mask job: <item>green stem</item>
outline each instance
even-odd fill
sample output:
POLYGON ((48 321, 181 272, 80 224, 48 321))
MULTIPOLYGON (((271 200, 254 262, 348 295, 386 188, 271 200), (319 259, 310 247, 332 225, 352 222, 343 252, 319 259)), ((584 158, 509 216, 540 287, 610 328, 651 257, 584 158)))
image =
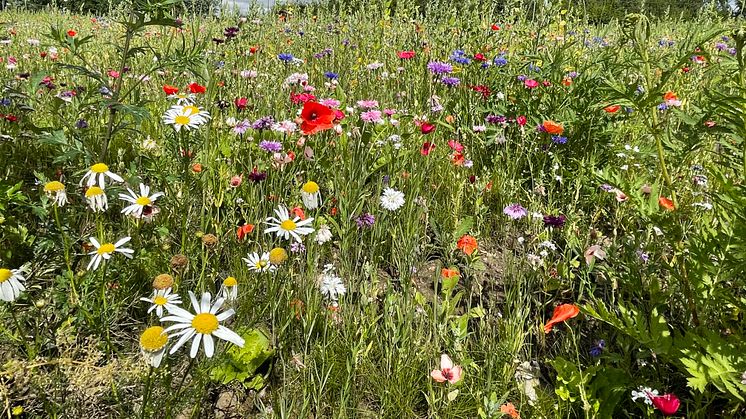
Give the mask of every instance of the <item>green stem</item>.
POLYGON ((152 379, 152 375, 154 368, 153 366, 150 366, 145 386, 143 402, 141 409, 141 414, 139 418, 144 419, 146 414, 148 401, 149 401, 149 397, 152 389, 151 387, 152 379))
POLYGON ((57 227, 63 239, 63 248, 65 259, 67 269, 70 282, 71 289, 73 294, 73 300, 77 303, 78 299, 78 295, 75 287, 73 270, 72 269, 70 257, 70 248, 68 239, 62 227, 59 215, 58 206, 54 204, 54 214, 57 227))
POLYGON ((173 397, 168 405, 165 417, 170 419, 171 415, 171 410, 173 406, 178 400, 184 383, 188 375, 194 364, 196 358, 191 358, 190 356, 190 360, 188 365, 173 397))
POLYGON ((26 350, 27 356, 30 361, 34 358, 34 354, 29 345, 26 339, 17 316, 13 307, 9 307, 9 310, 14 321, 16 327, 18 331, 20 339, 21 339, 26 350))

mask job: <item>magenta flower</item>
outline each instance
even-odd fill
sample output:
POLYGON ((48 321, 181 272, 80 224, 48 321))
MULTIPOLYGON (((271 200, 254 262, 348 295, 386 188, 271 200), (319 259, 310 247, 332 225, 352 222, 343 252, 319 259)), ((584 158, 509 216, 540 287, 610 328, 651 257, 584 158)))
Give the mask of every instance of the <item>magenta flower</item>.
POLYGON ((528 215, 527 210, 518 203, 514 203, 505 207, 503 211, 505 215, 506 215, 512 219, 517 220, 522 218, 528 215))

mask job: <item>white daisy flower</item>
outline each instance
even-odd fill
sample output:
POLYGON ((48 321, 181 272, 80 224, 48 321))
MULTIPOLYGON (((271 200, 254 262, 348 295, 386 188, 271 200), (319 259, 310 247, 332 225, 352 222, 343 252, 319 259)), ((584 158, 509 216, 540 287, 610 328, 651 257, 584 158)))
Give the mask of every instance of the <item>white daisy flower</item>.
POLYGON ((65 187, 65 185, 58 181, 52 181, 45 184, 44 191, 48 197, 52 199, 54 204, 59 207, 63 207, 68 202, 65 187))
POLYGON ((88 188, 97 184, 101 189, 105 189, 105 178, 108 177, 114 181, 119 182, 123 182, 123 179, 119 176, 110 171, 108 166, 103 163, 98 163, 93 165, 81 180, 80 184, 81 186, 85 183, 88 188))
POLYGON ((96 270, 103 260, 109 260, 114 253, 121 253, 126 257, 131 259, 134 252, 132 249, 121 247, 122 246, 131 240, 131 237, 125 237, 113 244, 109 243, 100 244, 94 237, 89 237, 90 242, 97 248, 88 254, 93 256, 87 267, 87 270, 96 270))
POLYGON ((170 312, 173 308, 182 303, 180 296, 177 294, 171 294, 172 288, 167 288, 163 290, 154 290, 152 298, 139 298, 143 301, 153 304, 148 310, 148 314, 155 310, 158 317, 162 317, 164 312, 164 307, 167 312, 170 312))
POLYGON ((7 302, 12 302, 16 300, 22 292, 26 289, 24 284, 26 280, 22 275, 21 269, 14 269, 0 268, 0 299, 7 302))
POLYGON ((196 106, 192 105, 175 105, 165 112, 163 118, 163 122, 166 124, 172 125, 177 132, 184 128, 187 130, 198 127, 204 124, 209 120, 210 116, 208 112, 203 110, 196 106))
POLYGON ((97 186, 91 186, 86 190, 85 195, 87 201, 90 208, 95 212, 102 212, 108 209, 108 199, 103 189, 97 186))
POLYGON ((238 283, 236 277, 230 276, 224 279, 220 291, 221 298, 225 299, 229 302, 236 300, 238 296, 238 283))
POLYGON ((167 96, 168 99, 176 100, 178 105, 190 105, 194 103, 196 96, 194 93, 178 92, 171 95, 167 96))
POLYGON ((320 193, 318 184, 312 181, 308 181, 302 186, 301 195, 304 206, 309 210, 313 210, 318 208, 321 202, 320 193))
POLYGON ((129 195, 125 194, 119 194, 119 198, 132 204, 123 209, 122 213, 126 215, 133 215, 138 218, 142 217, 144 208, 152 205, 158 197, 165 195, 161 192, 150 195, 150 188, 142 183, 139 185, 140 193, 138 196, 132 189, 128 188, 129 195))
POLYGON ((271 264, 269 254, 269 252, 266 252, 260 255, 259 253, 255 252, 247 255, 249 257, 241 259, 248 265, 250 270, 257 272, 261 272, 272 271, 277 270, 275 266, 271 264))
POLYGON ((383 208, 389 211, 396 211, 404 205, 405 201, 405 194, 390 187, 386 187, 380 198, 380 203, 383 208))
POLYGON ((151 366, 155 368, 159 367, 164 356, 168 340, 168 336, 165 332, 163 327, 159 326, 153 326, 146 329, 142 334, 139 341, 140 343, 141 352, 151 366))
POLYGON ((335 274, 333 265, 329 264, 325 266, 325 268, 320 280, 319 287, 321 294, 328 299, 334 302, 338 301, 339 297, 343 296, 346 292, 346 288, 341 278, 335 274))
POLYGON ((305 219, 307 220, 302 220, 297 216, 291 219, 287 208, 280 206, 275 211, 276 217, 268 217, 265 222, 271 226, 265 230, 265 234, 276 232, 278 238, 288 239, 292 236, 297 242, 302 242, 301 235, 307 235, 313 232, 314 228, 307 226, 313 222, 313 217, 305 219))
POLYGON ((232 343, 242 348, 245 342, 243 338, 219 323, 228 319, 234 314, 234 310, 230 309, 217 314, 226 300, 221 298, 211 305, 211 293, 203 293, 199 302, 193 292, 189 291, 189 296, 196 314, 191 313, 179 307, 174 308, 170 316, 163 317, 160 321, 177 322, 165 329, 166 333, 178 331, 169 337, 179 337, 179 341, 169 350, 170 355, 174 353, 189 340, 193 338, 190 350, 190 357, 196 358, 201 341, 203 344, 205 355, 209 358, 213 356, 215 348, 213 336, 232 343))

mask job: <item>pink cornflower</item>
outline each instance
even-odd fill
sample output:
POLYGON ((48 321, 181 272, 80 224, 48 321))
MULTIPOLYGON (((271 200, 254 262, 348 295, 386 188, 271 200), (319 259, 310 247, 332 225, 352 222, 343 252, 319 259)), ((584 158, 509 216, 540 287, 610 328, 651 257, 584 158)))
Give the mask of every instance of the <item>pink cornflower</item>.
POLYGON ((326 99, 322 99, 319 103, 330 108, 334 109, 339 108, 341 102, 337 100, 332 98, 328 98, 326 99))
POLYGON ((371 111, 362 112, 360 116, 361 120, 365 122, 374 123, 383 123, 382 115, 381 111, 375 110, 369 110, 371 111))
POLYGON ((440 361, 440 369, 433 370, 430 375, 437 382, 442 383, 447 381, 452 384, 454 384, 461 380, 462 376, 462 369, 459 365, 454 365, 450 357, 442 353, 440 361))
POLYGON ((448 141, 448 146, 453 150, 457 152, 462 152, 464 149, 463 145, 456 141, 452 139, 448 141))
POLYGON ((514 203, 505 207, 503 211, 505 215, 515 220, 520 219, 524 217, 528 214, 527 210, 518 203, 514 203))
POLYGON ((539 83, 535 80, 531 79, 528 79, 524 81, 524 83, 525 87, 531 89, 538 87, 539 83))
POLYGON ((361 100, 357 102, 358 107, 362 108, 363 109, 370 109, 377 108, 379 105, 378 101, 372 100, 361 100))

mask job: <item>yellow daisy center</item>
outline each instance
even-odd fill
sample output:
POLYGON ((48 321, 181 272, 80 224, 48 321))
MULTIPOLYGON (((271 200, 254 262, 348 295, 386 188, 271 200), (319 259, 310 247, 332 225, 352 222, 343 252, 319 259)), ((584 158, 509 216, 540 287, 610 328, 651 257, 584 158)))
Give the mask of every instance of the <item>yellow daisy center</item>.
POLYGON ((65 189, 65 187, 61 182, 57 181, 50 181, 52 182, 48 182, 44 187, 45 192, 57 192, 61 191, 65 189))
POLYGON ((108 171, 109 171, 109 169, 107 165, 103 163, 97 163, 92 166, 91 169, 94 173, 104 173, 108 171))
POLYGON ((271 263, 277 265, 281 264, 287 260, 288 256, 287 251, 282 248, 273 248, 269 253, 269 258, 271 263))
POLYGON ((195 316, 191 323, 192 327, 199 333, 204 334, 210 334, 218 329, 219 325, 217 317, 213 314, 209 313, 200 313, 195 316))
POLYGON ((258 269, 262 269, 267 266, 267 261, 265 260, 260 260, 256 262, 255 267, 258 269))
POLYGON ((162 296, 158 295, 160 296, 156 296, 153 301, 153 304, 161 306, 165 305, 168 301, 166 297, 162 296))
POLYGON ((145 206, 150 205, 152 201, 151 200, 151 199, 146 196, 142 196, 138 198, 137 198, 136 202, 138 205, 145 206))
POLYGON ((8 280, 12 277, 12 273, 9 269, 1 268, 0 269, 0 283, 6 282, 8 280))
POLYGON ((86 198, 90 198, 96 196, 103 195, 104 193, 102 189, 100 187, 96 186, 91 186, 86 190, 85 194, 86 198))
POLYGON ((227 277, 223 282, 223 285, 227 287, 232 287, 237 285, 237 281, 235 277, 229 276, 231 277, 227 277))
POLYGON ((296 223, 292 220, 288 219, 288 220, 283 221, 280 225, 283 230, 292 231, 296 229, 296 223))
POLYGON ((303 191, 309 194, 314 194, 318 192, 319 190, 319 185, 312 181, 308 181, 310 182, 305 183, 302 188, 303 191))
POLYGON ((190 122, 190 118, 187 116, 183 115, 179 115, 174 118, 174 120, 175 124, 182 125, 188 125, 190 122))
POLYGON ((114 244, 110 243, 105 243, 100 246, 97 250, 97 254, 101 255, 104 254, 109 254, 114 252, 116 248, 115 248, 114 244))
POLYGON ((164 333, 164 329, 159 326, 152 326, 145 330, 142 334, 140 338, 140 344, 142 348, 148 351, 152 352, 157 351, 164 347, 168 340, 168 336, 164 333))

